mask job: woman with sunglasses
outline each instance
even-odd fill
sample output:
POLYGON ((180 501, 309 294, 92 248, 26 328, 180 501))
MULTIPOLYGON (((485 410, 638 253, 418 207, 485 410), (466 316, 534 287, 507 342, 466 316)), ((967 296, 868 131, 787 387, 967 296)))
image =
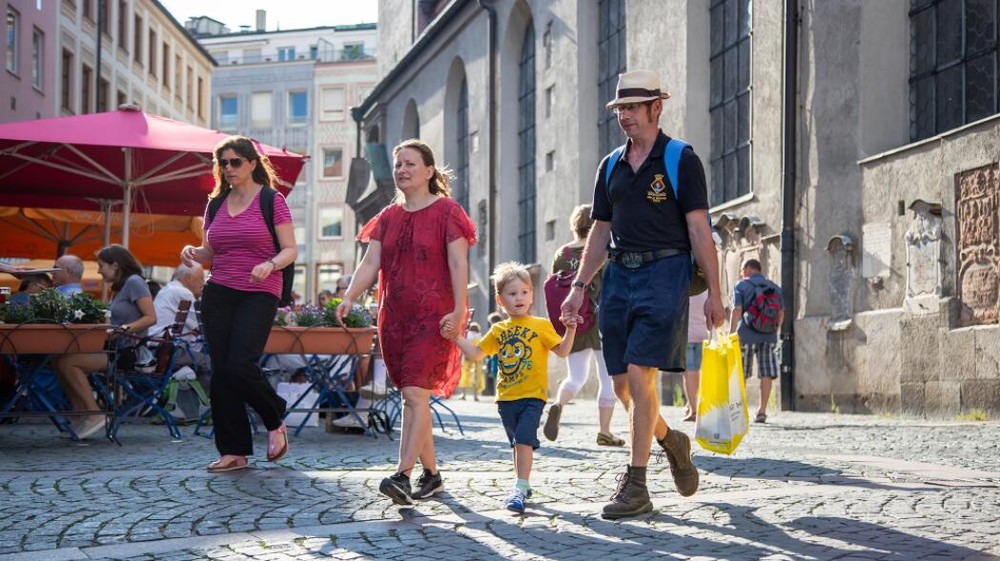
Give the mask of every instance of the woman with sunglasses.
POLYGON ((280 270, 293 265, 297 255, 291 215, 283 195, 273 192, 273 225, 281 250, 277 251, 260 203, 263 189, 274 189, 275 174, 267 157, 257 151, 252 140, 241 136, 230 136, 214 149, 216 186, 209 201, 222 197, 222 201, 214 215, 206 208, 202 247, 185 246, 180 255, 186 266, 196 262, 213 265, 202 298, 202 319, 212 365, 211 398, 216 445, 221 457, 207 467, 211 473, 245 469, 253 452, 253 439, 245 406, 250 405, 260 416, 268 432, 267 460, 278 461, 288 450, 287 431, 283 421, 286 404, 266 379, 258 366, 281 296, 283 279, 280 270))

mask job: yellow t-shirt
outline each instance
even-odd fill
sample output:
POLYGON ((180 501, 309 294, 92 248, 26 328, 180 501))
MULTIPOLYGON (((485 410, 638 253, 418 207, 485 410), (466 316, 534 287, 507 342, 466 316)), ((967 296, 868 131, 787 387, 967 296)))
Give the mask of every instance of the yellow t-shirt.
POLYGON ((490 329, 476 344, 488 355, 498 354, 498 367, 496 387, 497 401, 510 401, 526 398, 547 399, 548 382, 547 377, 547 362, 549 351, 560 344, 561 338, 554 329, 549 319, 540 317, 528 316, 520 318, 511 318, 494 324, 490 329))

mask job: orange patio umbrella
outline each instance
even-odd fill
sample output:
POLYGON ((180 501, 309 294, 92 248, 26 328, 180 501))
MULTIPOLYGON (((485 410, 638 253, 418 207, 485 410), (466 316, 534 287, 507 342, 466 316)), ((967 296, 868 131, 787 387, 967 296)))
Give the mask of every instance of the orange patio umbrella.
MULTIPOLYGON (((99 211, 0 207, 0 257, 37 259, 48 262, 49 267, 60 254, 71 253, 85 260, 93 260, 98 250, 105 245, 105 239, 121 239, 123 216, 118 212, 103 213, 99 211), (109 215, 110 225, 106 219, 109 215)), ((202 217, 160 215, 132 213, 129 228, 129 249, 143 265, 174 267, 179 264, 179 254, 184 245, 201 245, 202 217)))

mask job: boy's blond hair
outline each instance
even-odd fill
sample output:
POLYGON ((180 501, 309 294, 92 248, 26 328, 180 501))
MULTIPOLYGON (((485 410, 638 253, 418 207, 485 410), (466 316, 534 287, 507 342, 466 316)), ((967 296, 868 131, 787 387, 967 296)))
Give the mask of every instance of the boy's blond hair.
POLYGON ((513 261, 498 264, 494 270, 491 280, 495 287, 495 294, 501 294, 506 285, 516 279, 521 281, 533 288, 531 277, 527 268, 523 263, 513 261))

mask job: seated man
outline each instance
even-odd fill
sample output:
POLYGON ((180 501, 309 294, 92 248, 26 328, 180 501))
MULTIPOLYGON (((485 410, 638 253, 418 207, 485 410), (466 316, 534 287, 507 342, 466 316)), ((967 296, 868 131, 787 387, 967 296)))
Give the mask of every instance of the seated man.
POLYGON ((41 273, 32 273, 19 276, 21 280, 18 291, 11 299, 11 304, 27 305, 31 295, 40 293, 44 289, 52 287, 52 281, 47 274, 41 273))
POLYGON ((84 272, 84 263, 79 257, 69 254, 65 254, 57 259, 53 265, 60 270, 53 272, 52 276, 53 286, 62 294, 67 297, 77 293, 82 292, 81 283, 84 272))
MULTIPOLYGON (((150 328, 149 335, 153 339, 162 337, 166 329, 173 325, 180 302, 187 300, 193 303, 200 297, 205 283, 204 270, 200 264, 194 263, 190 266, 182 264, 177 267, 171 281, 159 291, 154 300, 154 306, 157 318, 156 325, 150 328)), ((194 365, 201 371, 208 363, 208 356, 201 352, 202 348, 197 317, 192 307, 187 316, 182 337, 188 343, 194 357, 194 365)), ((176 365, 192 365, 192 357, 186 352, 181 352, 176 359, 176 365)))

